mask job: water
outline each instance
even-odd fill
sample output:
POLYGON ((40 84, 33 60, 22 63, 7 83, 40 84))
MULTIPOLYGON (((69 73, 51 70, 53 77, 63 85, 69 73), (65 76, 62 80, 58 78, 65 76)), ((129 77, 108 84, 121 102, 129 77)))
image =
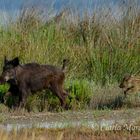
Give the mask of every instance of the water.
POLYGON ((127 120, 107 120, 103 119, 99 121, 90 120, 78 121, 66 121, 60 122, 62 121, 58 122, 59 121, 51 122, 45 121, 41 122, 37 122, 36 124, 29 122, 31 123, 14 123, 2 124, 0 125, 0 129, 5 129, 3 130, 9 131, 13 130, 13 129, 17 131, 22 129, 25 128, 61 128, 74 127, 78 127, 82 126, 90 128, 98 129, 102 129, 104 128, 110 130, 108 129, 114 128, 115 125, 119 123, 119 125, 117 126, 125 124, 129 122, 129 123, 133 123, 136 121, 132 120, 131 121, 131 122, 127 120))

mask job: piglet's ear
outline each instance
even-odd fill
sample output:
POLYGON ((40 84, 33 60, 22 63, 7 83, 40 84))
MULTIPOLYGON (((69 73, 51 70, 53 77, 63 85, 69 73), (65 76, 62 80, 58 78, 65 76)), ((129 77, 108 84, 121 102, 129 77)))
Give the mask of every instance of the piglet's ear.
POLYGON ((130 77, 131 79, 131 74, 127 73, 125 74, 125 78, 127 81, 130 77))
POLYGON ((4 57, 4 64, 7 64, 8 61, 5 55, 4 57))
POLYGON ((18 66, 19 64, 19 58, 17 57, 15 58, 11 61, 11 62, 14 67, 18 66))

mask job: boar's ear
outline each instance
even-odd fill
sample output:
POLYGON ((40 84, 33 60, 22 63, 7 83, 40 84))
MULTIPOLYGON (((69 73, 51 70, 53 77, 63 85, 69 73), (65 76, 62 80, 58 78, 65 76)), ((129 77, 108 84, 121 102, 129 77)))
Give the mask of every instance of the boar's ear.
POLYGON ((5 55, 4 57, 4 64, 7 64, 8 61, 5 55))
POLYGON ((11 62, 14 67, 18 66, 19 64, 19 58, 17 57, 15 58, 11 61, 11 62))

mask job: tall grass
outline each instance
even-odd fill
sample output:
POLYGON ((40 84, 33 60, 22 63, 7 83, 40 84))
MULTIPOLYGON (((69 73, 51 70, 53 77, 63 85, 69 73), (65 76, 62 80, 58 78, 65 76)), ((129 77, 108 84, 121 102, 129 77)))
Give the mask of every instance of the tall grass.
MULTIPOLYGON (((139 46, 140 42, 140 9, 135 5, 128 5, 124 8, 122 5, 121 17, 114 17, 113 13, 108 9, 106 13, 100 13, 94 12, 92 16, 84 15, 83 18, 74 18, 74 20, 70 19, 71 15, 71 12, 64 11, 52 19, 48 21, 44 22, 41 18, 40 12, 35 10, 34 8, 30 10, 28 9, 24 9, 19 16, 16 21, 8 25, 6 28, 1 26, 0 31, 0 57, 1 71, 2 69, 4 55, 10 58, 12 58, 16 56, 20 56, 21 63, 25 63, 34 61, 40 63, 44 63, 56 65, 61 67, 63 58, 68 58, 70 61, 66 74, 66 80, 81 79, 87 79, 87 81, 93 81, 95 85, 99 85, 103 86, 112 84, 120 81, 120 80, 125 73, 135 73, 139 74, 140 62, 140 50, 139 46)), ((82 83, 79 83, 81 89, 78 91, 82 94, 80 98, 85 99, 85 92, 82 88, 82 83)), ((71 92, 75 92, 72 88, 71 92)), ((88 97, 89 91, 86 95, 88 97)), ((78 86, 75 88, 79 88, 78 86)))
MULTIPOLYGON (((0 28, 0 38, 1 40, 0 45, 1 53, 0 61, 2 65, 3 59, 4 54, 10 58, 15 56, 19 56, 23 64, 32 61, 36 61, 40 63, 47 63, 54 64, 60 66, 63 58, 69 58, 71 62, 68 69, 68 78, 87 78, 103 85, 112 82, 119 81, 124 73, 135 73, 139 71, 140 63, 139 48, 140 38, 139 40, 140 24, 140 20, 139 10, 134 7, 128 7, 125 12, 122 11, 123 16, 119 19, 115 20, 113 16, 107 16, 101 15, 94 13, 92 17, 85 14, 85 16, 81 19, 78 18, 73 21, 69 19, 67 14, 61 14, 57 16, 52 20, 45 23, 40 19, 39 12, 37 13, 35 9, 24 9, 21 13, 19 17, 16 22, 10 24, 6 29, 3 27, 0 28)), ((111 12, 106 14, 111 15, 111 12)))

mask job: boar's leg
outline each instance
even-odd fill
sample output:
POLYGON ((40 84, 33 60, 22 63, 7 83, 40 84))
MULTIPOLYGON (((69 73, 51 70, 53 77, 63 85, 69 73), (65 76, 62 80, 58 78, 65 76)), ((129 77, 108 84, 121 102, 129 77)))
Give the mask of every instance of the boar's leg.
POLYGON ((31 93, 29 88, 26 87, 26 85, 22 85, 20 89, 18 90, 20 90, 19 97, 19 103, 21 108, 24 107, 25 107, 27 100, 27 98, 30 94, 31 93))
POLYGON ((50 85, 50 89, 52 92, 53 93, 59 98, 60 102, 62 107, 65 108, 66 104, 66 96, 65 96, 57 83, 54 83, 50 85))

